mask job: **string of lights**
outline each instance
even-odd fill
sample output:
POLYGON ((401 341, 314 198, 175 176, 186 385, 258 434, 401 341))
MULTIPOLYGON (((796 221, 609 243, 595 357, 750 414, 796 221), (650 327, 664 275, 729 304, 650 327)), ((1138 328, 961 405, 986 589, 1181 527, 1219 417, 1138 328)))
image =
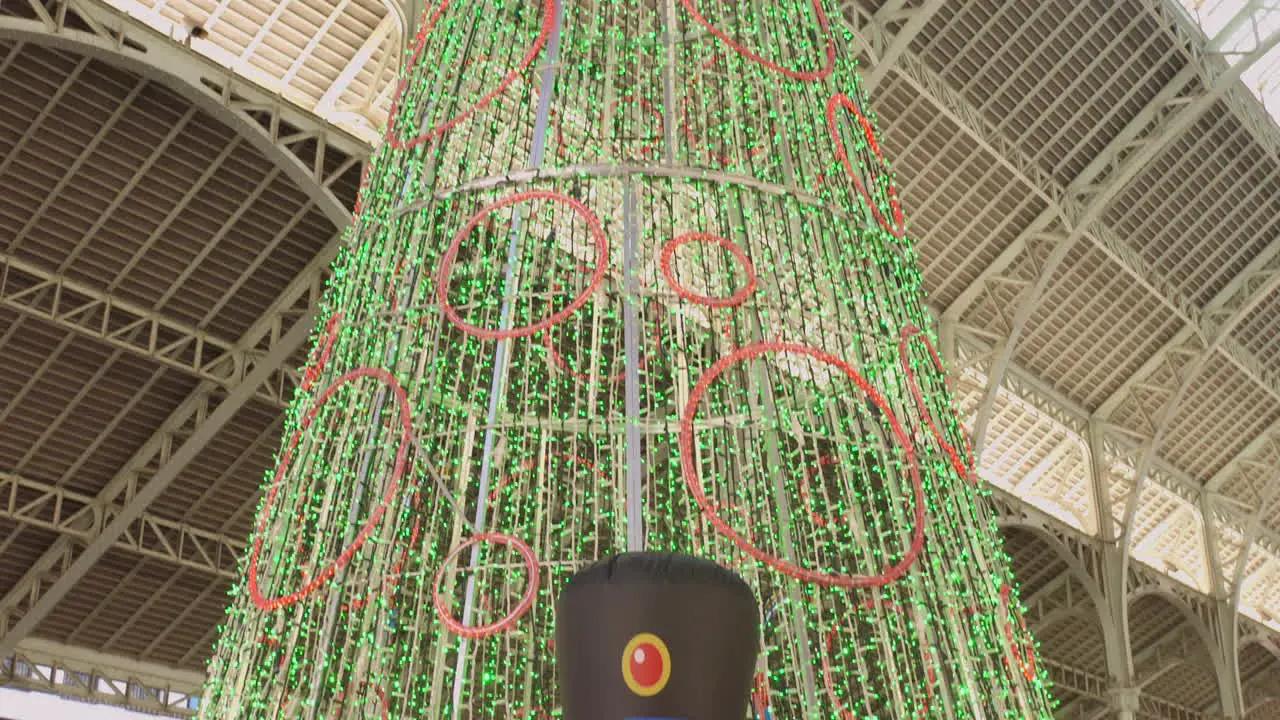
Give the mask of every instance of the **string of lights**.
POLYGON ((906 221, 844 33, 820 2, 713 3, 702 0, 437 0, 428 6, 401 75, 386 139, 367 170, 354 220, 324 298, 314 351, 289 414, 278 464, 268 475, 243 582, 234 587, 202 707, 203 718, 556 718, 553 599, 572 573, 595 559, 629 549, 675 550, 713 558, 747 577, 768 609, 752 707, 759 718, 1049 718, 1050 699, 993 521, 987 511, 936 348, 906 221))

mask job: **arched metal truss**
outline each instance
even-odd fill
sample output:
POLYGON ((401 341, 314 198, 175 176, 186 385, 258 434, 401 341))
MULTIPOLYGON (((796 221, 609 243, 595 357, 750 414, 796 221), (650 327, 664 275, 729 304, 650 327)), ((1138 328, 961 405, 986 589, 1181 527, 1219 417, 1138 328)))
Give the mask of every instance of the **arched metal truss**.
MULTIPOLYGON (((1238 718, 1280 696, 1263 678, 1241 678, 1238 658, 1247 648, 1260 647, 1280 659, 1274 633, 1237 613, 1248 594, 1245 578, 1258 547, 1280 552, 1280 537, 1263 522, 1280 486, 1271 458, 1280 457, 1279 419, 1203 483, 1161 457, 1159 447, 1200 362, 1223 359, 1272 397, 1280 400, 1280 379, 1230 333, 1252 307, 1280 288, 1280 242, 1274 241, 1206 304, 1197 302, 1166 279, 1102 219, 1116 192, 1216 104, 1224 104, 1265 151, 1280 158, 1280 135, 1237 78, 1280 40, 1273 33, 1242 52, 1213 45, 1169 0, 1136 0, 1175 34, 1184 65, 1111 142, 1068 183, 1052 175, 993 124, 987 115, 911 49, 945 3, 939 0, 846 1, 841 7, 868 60, 868 89, 904 81, 1033 193, 1045 208, 954 300, 939 309, 944 353, 957 373, 973 372, 984 383, 975 409, 980 447, 1002 398, 1015 398, 1051 420, 1083 450, 1098 536, 1087 536, 1033 505, 996 488, 992 498, 1000 524, 1029 530, 1050 546, 1065 568, 1062 580, 1025 599, 1032 615, 1046 620, 1064 612, 1097 617, 1105 645, 1106 675, 1046 659, 1054 682, 1105 706, 1080 717, 1238 718), (1013 359, 1054 269, 1078 246, 1094 247, 1183 322, 1180 330, 1092 411, 1069 401, 1013 359), (1155 483, 1175 494, 1197 512, 1211 569, 1208 594, 1131 560, 1145 490, 1155 483), (1217 709, 1183 707, 1143 692, 1143 686, 1207 646, 1222 699, 1217 709), (1187 622, 1149 647, 1132 648, 1126 618, 1133 601, 1156 594, 1170 601, 1187 622), (1133 470, 1127 493, 1111 504, 1117 464, 1133 470)), ((232 401, 232 392, 261 378, 251 373, 287 338, 284 332, 314 301, 337 238, 241 339, 217 337, 12 258, 0 257, 0 269, 34 275, 52 306, 29 293, 0 294, 0 303, 192 375, 203 381, 103 492, 89 498, 16 475, 0 475, 0 491, 20 487, 38 494, 38 504, 0 503, 0 516, 60 532, 59 540, 0 601, 0 670, 4 681, 51 688, 68 677, 66 693, 94 692, 78 679, 113 663, 26 639, 10 619, 37 617, 84 572, 86 552, 112 547, 221 575, 241 540, 199 532, 148 513, 145 494, 183 449, 208 439, 212 414, 232 401), (120 317, 130 332, 105 333, 85 319, 95 307, 120 317)), ((336 170, 324 171, 324 156, 342 155, 341 172, 353 169, 368 150, 359 140, 274 97, 98 0, 20 1, 31 6, 34 20, 0 16, 0 38, 57 47, 122 66, 178 90, 196 106, 222 120, 302 188, 338 229, 346 224, 348 211, 332 194, 336 170)), ((156 700, 146 708, 181 714, 169 699, 195 690, 191 677, 160 678, 137 668, 136 696, 156 700)), ((411 0, 376 32, 409 35, 427 0, 411 0)), ((276 371, 251 391, 280 405, 297 379, 276 371)), ((134 675, 117 663, 124 688, 134 675)))
POLYGON ((52 12, 38 0, 25 0, 38 19, 0 16, 0 38, 55 47, 116 65, 168 86, 196 106, 235 130, 304 190, 337 228, 344 228, 350 221, 350 211, 329 189, 338 178, 362 164, 370 149, 357 139, 239 78, 235 73, 184 49, 149 27, 97 0, 58 0, 52 12), (336 152, 342 159, 336 169, 326 169, 325 157, 336 152), (306 145, 306 154, 298 152, 306 145))
MULTIPOLYGON (((367 149, 347 136, 239 80, 228 71, 182 50, 150 29, 94 0, 64 0, 53 11, 33 0, 34 20, 0 15, 0 39, 48 46, 108 62, 165 85, 231 128, 291 178, 338 229, 332 239, 243 336, 235 341, 219 340, 55 275, 43 278, 37 289, 2 298, 6 305, 187 371, 202 381, 95 497, 76 496, 11 475, 4 479, 10 489, 37 489, 40 502, 7 505, 8 518, 57 530, 60 537, 0 599, 0 657, 14 657, 6 667, 11 674, 24 667, 14 654, 27 635, 110 548, 122 545, 142 555, 161 554, 220 573, 226 569, 227 539, 150 518, 145 510, 248 399, 268 388, 266 398, 281 408, 292 393, 296 373, 281 371, 312 330, 312 313, 350 212, 330 189, 337 179, 358 168, 367 149), (156 343, 160 327, 177 336, 161 346, 156 343), (329 152, 341 153, 337 163, 325 163, 329 152), (124 325, 129 331, 106 330, 124 325)), ((38 273, 11 260, 6 269, 38 273)))

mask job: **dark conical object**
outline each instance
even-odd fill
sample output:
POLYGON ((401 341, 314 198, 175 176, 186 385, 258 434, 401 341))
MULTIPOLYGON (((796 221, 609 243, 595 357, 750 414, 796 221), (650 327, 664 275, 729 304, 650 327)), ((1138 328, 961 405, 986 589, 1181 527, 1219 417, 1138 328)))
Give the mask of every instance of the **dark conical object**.
POLYGON ((759 606, 748 584, 737 574, 708 560, 674 553, 628 553, 603 560, 575 575, 558 597, 556 640, 564 720, 639 720, 740 720, 745 716, 759 644, 759 606))

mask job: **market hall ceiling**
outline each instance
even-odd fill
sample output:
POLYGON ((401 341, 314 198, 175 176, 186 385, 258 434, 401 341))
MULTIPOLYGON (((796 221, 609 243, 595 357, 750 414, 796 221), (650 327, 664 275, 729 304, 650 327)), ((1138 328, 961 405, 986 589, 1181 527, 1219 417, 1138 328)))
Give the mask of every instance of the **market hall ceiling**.
MULTIPOLYGON (((75 647, 146 664, 146 676, 180 685, 202 669, 247 537, 263 473, 278 450, 284 407, 307 349, 291 330, 316 298, 354 199, 363 161, 380 135, 404 43, 403 11, 373 0, 6 2, 0 8, 0 383, 0 585, 0 631, 32 625, 20 649, 43 659, 75 647), (265 380, 249 392, 235 392, 249 376, 265 380), (165 487, 151 499, 142 491, 158 477, 165 487), (253 375, 274 352, 286 361, 253 375)), ((871 99, 917 243, 931 306, 944 323, 962 412, 984 439, 982 474, 995 488, 1003 512, 1090 546, 1123 535, 1141 567, 1169 589, 1169 596, 1132 599, 1134 657, 1188 642, 1187 607, 1205 594, 1237 599, 1251 627, 1280 627, 1280 410, 1280 132, 1250 89, 1274 62, 1274 29, 1218 19, 1205 27, 1231 30, 1220 54, 1181 7, 1165 0, 1106 2, 844 2, 850 35, 864 44, 871 99), (1132 514, 1125 510, 1139 472, 1146 477, 1132 514), (1004 381, 989 397, 989 377, 1004 381)), ((1011 525, 1005 530, 1028 606, 1046 607, 1039 631, 1048 663, 1106 678, 1105 650, 1094 609, 1069 591, 1076 576, 1044 534, 1011 525)), ((1219 697, 1212 670, 1188 660, 1152 679, 1148 693, 1182 709, 1208 710, 1219 697)), ((1263 700, 1280 675, 1264 643, 1241 648, 1241 674, 1252 679, 1259 718, 1277 709, 1263 700)), ((1055 678, 1074 711, 1101 702, 1065 675, 1055 678)))

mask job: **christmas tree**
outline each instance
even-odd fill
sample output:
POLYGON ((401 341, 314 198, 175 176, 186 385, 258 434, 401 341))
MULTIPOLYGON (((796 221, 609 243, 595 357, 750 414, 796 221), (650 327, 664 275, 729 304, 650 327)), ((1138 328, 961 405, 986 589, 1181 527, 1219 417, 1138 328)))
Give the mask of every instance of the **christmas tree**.
POLYGON ((631 549, 682 551, 717 560, 748 577, 765 609, 753 711, 763 718, 1049 718, 1050 696, 953 406, 923 300, 920 271, 843 30, 820 0, 758 3, 693 0, 440 0, 427 9, 403 68, 385 141, 369 167, 354 221, 325 298, 312 356, 289 414, 278 464, 267 476, 251 549, 210 668, 202 718, 556 718, 553 599, 571 573, 600 557, 631 549))

